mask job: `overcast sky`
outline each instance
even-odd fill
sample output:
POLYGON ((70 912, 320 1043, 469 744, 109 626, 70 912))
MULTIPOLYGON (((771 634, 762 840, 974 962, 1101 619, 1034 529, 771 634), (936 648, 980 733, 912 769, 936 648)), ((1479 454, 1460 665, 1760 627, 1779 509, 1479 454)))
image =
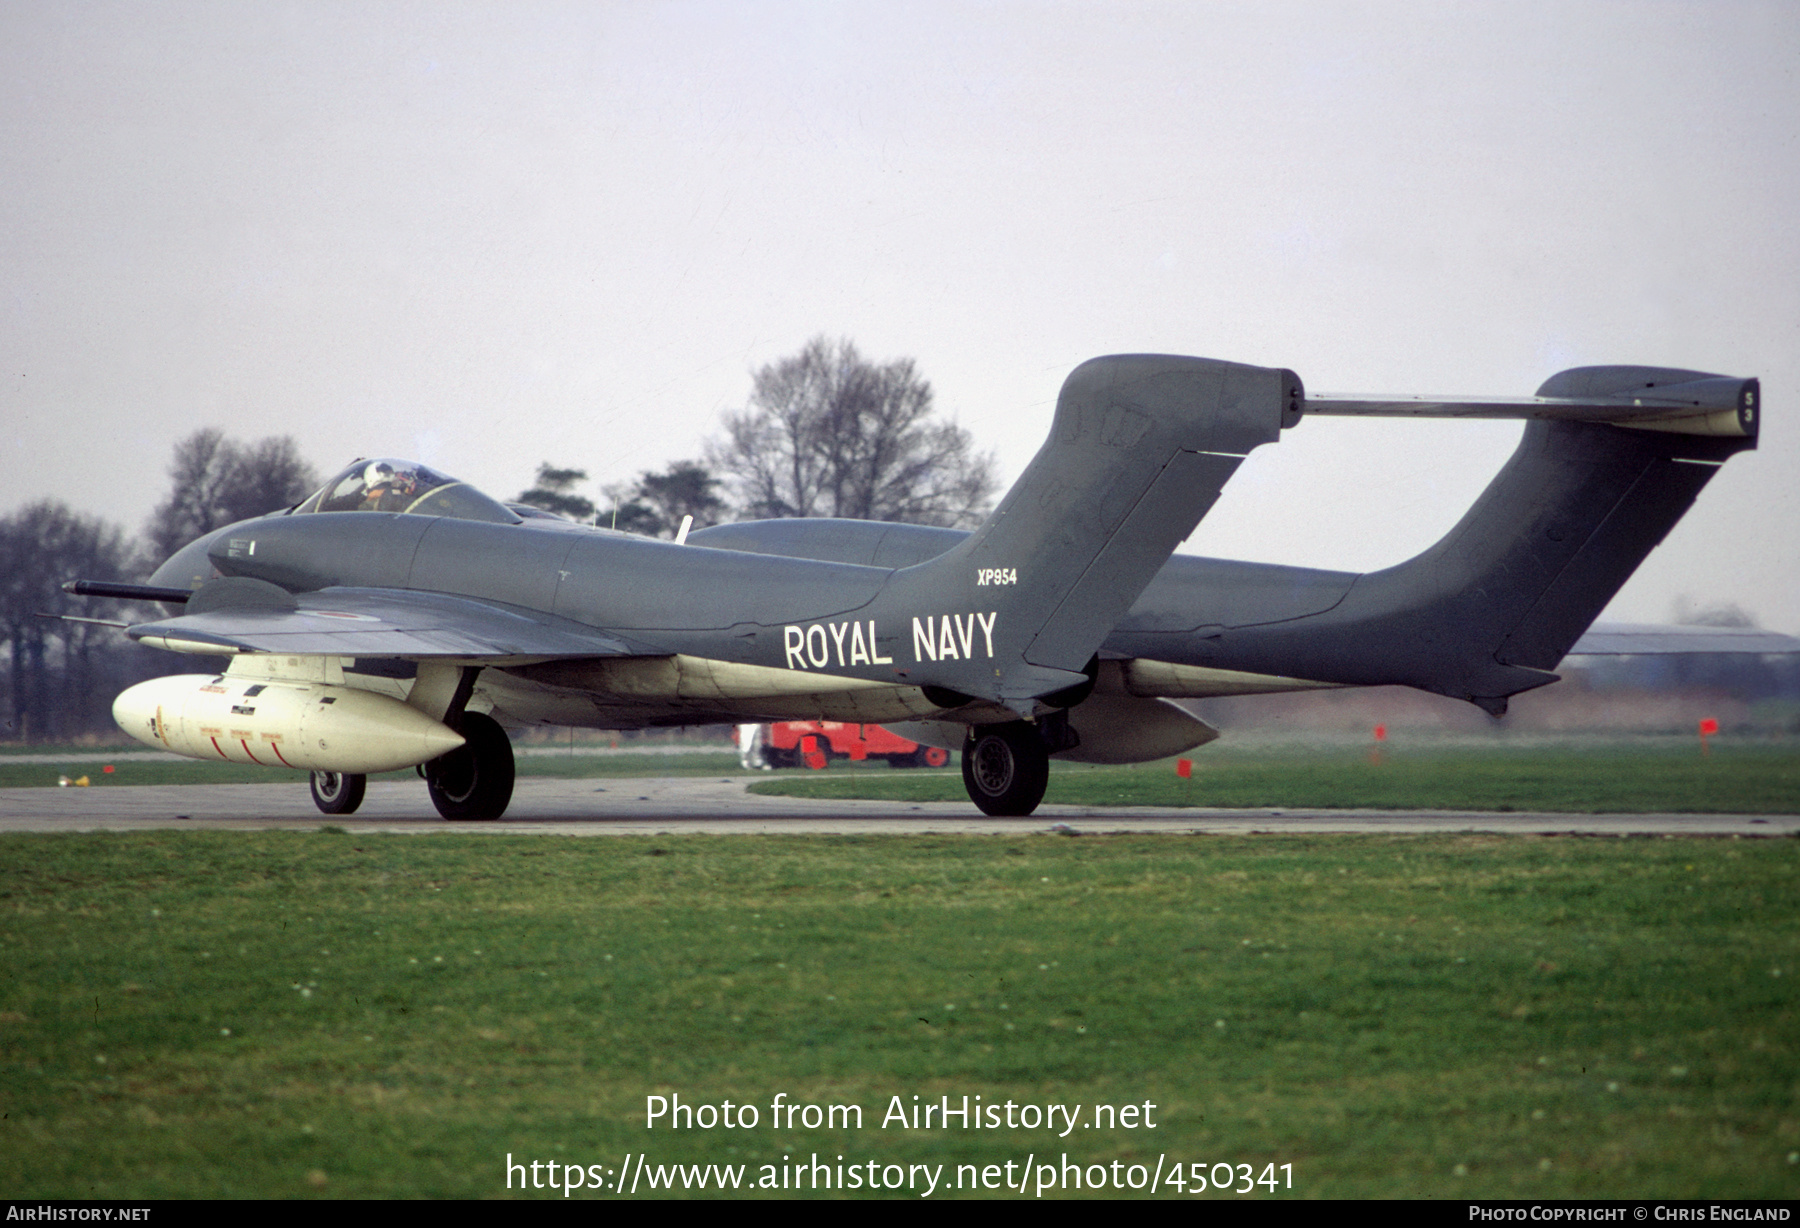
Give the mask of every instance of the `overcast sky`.
MULTIPOLYGON (((362 454, 415 456, 506 498, 529 485, 539 461, 586 468, 600 485, 698 453, 722 410, 742 405, 753 372, 820 333, 852 337, 871 358, 914 357, 950 413, 1015 477, 1044 437, 1060 380, 1085 357, 1126 350, 1183 353, 1295 368, 1312 390, 1523 395, 1565 366, 1628 361, 1761 377, 1770 412, 1760 452, 1733 459, 1609 611, 1609 617, 1666 622, 1676 598, 1739 603, 1769 627, 1800 634, 1800 83, 1800 17, 1792 3, 1320 4, 613 4, 5 3, 0 24, 0 512, 52 495, 137 529, 163 492, 173 442, 203 425, 246 439, 290 433, 323 474, 362 454)), ((1310 421, 1252 457, 1185 550, 1359 571, 1400 561, 1447 529, 1510 451, 1518 426, 1310 421)))

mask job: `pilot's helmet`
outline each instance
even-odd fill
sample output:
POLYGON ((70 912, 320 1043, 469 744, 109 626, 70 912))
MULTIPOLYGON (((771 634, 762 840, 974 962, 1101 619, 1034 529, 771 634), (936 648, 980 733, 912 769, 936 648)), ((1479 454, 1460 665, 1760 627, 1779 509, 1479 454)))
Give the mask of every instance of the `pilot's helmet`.
POLYGON ((366 489, 372 490, 392 484, 397 474, 391 465, 381 461, 369 463, 363 474, 363 482, 366 489))

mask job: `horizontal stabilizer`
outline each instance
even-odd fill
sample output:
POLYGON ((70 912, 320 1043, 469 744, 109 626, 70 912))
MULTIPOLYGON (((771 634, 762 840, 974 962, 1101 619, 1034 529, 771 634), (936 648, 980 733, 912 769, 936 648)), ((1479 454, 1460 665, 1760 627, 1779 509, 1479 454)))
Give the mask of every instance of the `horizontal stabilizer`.
POLYGON ((1617 366, 1573 368, 1550 378, 1533 397, 1512 399, 1461 397, 1376 397, 1333 393, 1307 394, 1304 405, 1305 413, 1333 416, 1437 417, 1472 419, 1546 419, 1594 422, 1687 434, 1756 438, 1760 413, 1760 381, 1676 369, 1617 366))

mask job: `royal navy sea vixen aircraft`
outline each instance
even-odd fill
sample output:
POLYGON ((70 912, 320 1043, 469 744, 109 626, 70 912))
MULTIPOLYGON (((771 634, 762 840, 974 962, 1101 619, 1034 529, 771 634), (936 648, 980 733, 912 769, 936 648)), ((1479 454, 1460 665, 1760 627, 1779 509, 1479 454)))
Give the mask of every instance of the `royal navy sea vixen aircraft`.
POLYGON ((127 627, 132 639, 173 651, 231 658, 225 671, 152 679, 119 695, 114 717, 137 740, 187 756, 310 769, 316 803, 328 814, 354 811, 367 773, 419 765, 435 806, 446 819, 498 819, 514 785, 508 726, 640 727, 804 718, 883 723, 918 741, 959 749, 969 797, 989 815, 1028 815, 1043 797, 1050 758, 1118 764, 1171 756, 1217 736, 1172 699, 1399 683, 1504 712, 1509 696, 1546 684, 1602 608, 1730 456, 1757 444, 1759 382, 1684 370, 1598 366, 1559 373, 1529 398, 1505 401, 1308 396, 1294 372, 1191 357, 1126 354, 1089 360, 1066 378, 1044 446, 987 520, 973 533, 873 521, 785 520, 718 525, 668 543, 517 511, 421 464, 358 460, 293 509, 216 530, 178 551, 143 585, 77 580, 71 592, 167 602, 171 616, 127 627), (1459 523, 1438 543, 1407 563, 1363 574, 1173 555, 1252 448, 1273 443, 1311 414, 1530 418, 1517 451, 1459 523))

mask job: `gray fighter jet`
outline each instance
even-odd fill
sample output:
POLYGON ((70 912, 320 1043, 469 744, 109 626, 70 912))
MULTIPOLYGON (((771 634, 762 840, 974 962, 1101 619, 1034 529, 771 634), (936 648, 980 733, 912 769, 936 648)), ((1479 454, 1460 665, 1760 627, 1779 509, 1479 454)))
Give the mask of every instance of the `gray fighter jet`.
POLYGON ((444 818, 497 819, 511 799, 514 762, 505 726, 641 727, 755 720, 826 719, 886 724, 921 742, 960 749, 968 795, 987 814, 1026 815, 1042 800, 1050 758, 1125 764, 1180 753, 1217 735, 1171 699, 1340 686, 1404 684, 1504 712, 1509 696, 1550 682, 1591 621, 1729 457, 1757 443, 1759 382, 1681 370, 1610 366, 1562 372, 1519 401, 1308 397, 1294 372, 1188 357, 1125 354, 1084 362, 1065 381, 1045 445, 986 522, 972 533, 870 521, 788 520, 716 525, 675 544, 518 512, 428 467, 400 460, 357 461, 292 510, 222 528, 179 550, 143 585, 77 580, 71 592, 169 602, 178 614, 126 628, 132 639, 180 652, 231 656, 227 670, 146 681, 118 697, 114 717, 135 738, 185 755, 310 769, 319 808, 338 815, 356 809, 366 773, 418 765, 444 818), (1173 555, 1250 450, 1276 441, 1309 413, 1531 418, 1515 455, 1445 539, 1406 563, 1367 575, 1173 555))

